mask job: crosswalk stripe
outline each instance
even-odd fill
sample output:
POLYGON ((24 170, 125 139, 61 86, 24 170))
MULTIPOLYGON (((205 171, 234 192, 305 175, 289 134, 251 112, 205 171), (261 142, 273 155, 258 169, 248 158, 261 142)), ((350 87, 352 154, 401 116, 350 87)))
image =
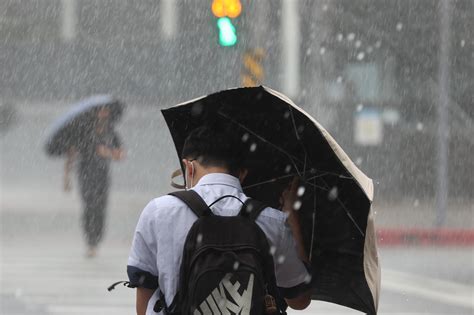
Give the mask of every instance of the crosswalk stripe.
POLYGON ((105 247, 95 259, 86 259, 78 248, 32 248, 22 245, 17 247, 10 245, 2 248, 0 263, 0 292, 2 296, 13 297, 25 305, 37 305, 42 307, 48 315, 91 315, 95 314, 108 315, 134 314, 135 291, 120 286, 111 292, 107 292, 107 287, 117 281, 126 279, 126 261, 128 253, 124 245, 120 250, 105 247))

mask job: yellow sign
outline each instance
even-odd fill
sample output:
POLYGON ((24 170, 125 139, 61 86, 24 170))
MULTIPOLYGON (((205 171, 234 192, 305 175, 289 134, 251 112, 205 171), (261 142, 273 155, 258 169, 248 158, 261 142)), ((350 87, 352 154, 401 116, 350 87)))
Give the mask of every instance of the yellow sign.
POLYGON ((242 83, 243 87, 249 87, 256 86, 262 83, 264 76, 264 68, 262 64, 263 59, 265 55, 264 51, 261 47, 247 52, 244 55, 243 60, 242 83))

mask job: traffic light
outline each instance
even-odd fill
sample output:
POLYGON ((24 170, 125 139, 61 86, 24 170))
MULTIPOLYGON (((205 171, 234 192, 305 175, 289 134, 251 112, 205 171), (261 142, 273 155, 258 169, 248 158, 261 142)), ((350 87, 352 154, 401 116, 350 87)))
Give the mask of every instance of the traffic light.
POLYGON ((235 18, 239 16, 241 12, 242 7, 240 1, 238 0, 214 0, 211 8, 214 15, 219 18, 224 17, 235 18))
POLYGON ((217 22, 219 43, 222 46, 226 47, 235 45, 237 42, 237 31, 231 19, 237 18, 241 14, 242 6, 240 0, 213 0, 211 8, 214 16, 218 18, 217 22))
POLYGON ((237 41, 237 37, 236 30, 231 20, 227 17, 222 17, 217 20, 217 24, 219 32, 219 44, 222 46, 231 46, 235 45, 237 41))

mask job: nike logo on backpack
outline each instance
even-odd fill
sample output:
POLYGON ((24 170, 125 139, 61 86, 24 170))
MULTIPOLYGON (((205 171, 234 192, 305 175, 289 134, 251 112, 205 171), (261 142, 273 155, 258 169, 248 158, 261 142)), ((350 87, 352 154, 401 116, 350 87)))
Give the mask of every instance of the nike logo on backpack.
POLYGON ((253 274, 250 275, 247 287, 241 295, 239 292, 241 285, 239 281, 232 283, 231 281, 232 273, 227 273, 218 285, 200 305, 194 312, 194 315, 228 315, 232 314, 249 315, 251 307, 254 278, 253 274))

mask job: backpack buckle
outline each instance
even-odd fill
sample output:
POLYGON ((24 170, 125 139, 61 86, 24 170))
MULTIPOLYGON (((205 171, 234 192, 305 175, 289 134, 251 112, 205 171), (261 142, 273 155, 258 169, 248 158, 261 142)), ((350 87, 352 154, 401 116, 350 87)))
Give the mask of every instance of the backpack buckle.
POLYGON ((165 307, 165 306, 162 299, 160 297, 156 302, 153 308, 154 312, 158 313, 162 311, 165 307))

